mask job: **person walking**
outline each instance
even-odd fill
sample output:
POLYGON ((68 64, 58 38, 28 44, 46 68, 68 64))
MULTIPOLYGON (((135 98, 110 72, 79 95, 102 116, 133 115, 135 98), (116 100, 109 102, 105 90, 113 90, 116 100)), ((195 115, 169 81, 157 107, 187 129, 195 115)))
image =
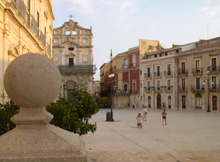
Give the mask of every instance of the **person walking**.
POLYGON ((162 116, 162 127, 164 124, 164 122, 166 126, 167 124, 166 120, 167 116, 166 118, 167 114, 165 108, 161 114, 162 116))
POLYGON ((146 116, 147 118, 147 113, 148 113, 145 105, 144 104, 143 113, 143 121, 147 121, 146 116))

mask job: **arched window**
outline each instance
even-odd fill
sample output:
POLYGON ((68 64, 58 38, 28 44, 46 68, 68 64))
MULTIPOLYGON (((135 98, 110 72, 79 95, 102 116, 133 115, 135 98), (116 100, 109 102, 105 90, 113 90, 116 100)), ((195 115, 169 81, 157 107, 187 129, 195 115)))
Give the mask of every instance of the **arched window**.
POLYGON ((151 98, 152 97, 148 96, 148 108, 151 108, 151 98))
POLYGON ((171 96, 168 96, 168 108, 171 109, 171 96))
POLYGON ((184 96, 182 96, 182 108, 185 109, 186 107, 186 97, 184 96))

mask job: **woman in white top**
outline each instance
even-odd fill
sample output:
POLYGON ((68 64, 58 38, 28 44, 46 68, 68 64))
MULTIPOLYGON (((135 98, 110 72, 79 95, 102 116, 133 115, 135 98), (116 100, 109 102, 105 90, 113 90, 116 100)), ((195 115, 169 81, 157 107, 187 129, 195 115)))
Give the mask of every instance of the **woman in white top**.
POLYGON ((146 106, 144 106, 143 113, 143 121, 147 121, 146 117, 147 115, 147 111, 146 106))

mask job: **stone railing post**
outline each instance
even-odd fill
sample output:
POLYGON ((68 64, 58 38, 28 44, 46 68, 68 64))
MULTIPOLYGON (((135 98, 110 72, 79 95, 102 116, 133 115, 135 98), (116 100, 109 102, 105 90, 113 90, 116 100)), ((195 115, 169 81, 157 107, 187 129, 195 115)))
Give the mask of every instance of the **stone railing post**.
POLYGON ((86 162, 87 158, 83 141, 80 136, 64 130, 49 124, 50 120, 54 117, 49 113, 47 112, 45 106, 55 99, 60 90, 61 82, 61 78, 60 73, 56 65, 49 59, 47 57, 40 54, 35 54, 25 54, 20 56, 10 63, 4 75, 4 83, 7 94, 11 100, 21 107, 19 113, 10 119, 16 124, 16 128, 0 136, 0 161, 65 161, 86 162))

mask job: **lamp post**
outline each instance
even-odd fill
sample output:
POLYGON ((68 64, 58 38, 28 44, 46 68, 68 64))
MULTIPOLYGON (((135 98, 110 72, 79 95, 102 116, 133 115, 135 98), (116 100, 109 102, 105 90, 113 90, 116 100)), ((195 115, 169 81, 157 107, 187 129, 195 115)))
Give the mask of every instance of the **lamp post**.
POLYGON ((67 97, 65 96, 65 92, 67 85, 65 84, 62 86, 64 87, 63 90, 63 98, 67 97))
MULTIPOLYGON (((207 112, 211 112, 210 107, 210 102, 209 91, 210 87, 209 82, 209 77, 210 71, 208 66, 207 71, 208 78, 207 81, 208 86, 207 84, 208 90, 208 107, 207 112)), ((202 83, 205 84, 205 83, 206 82, 202 83)))
POLYGON ((114 76, 112 65, 112 51, 111 49, 110 57, 111 61, 110 74, 108 77, 110 78, 111 89, 110 92, 111 93, 110 96, 110 104, 111 102, 110 107, 111 111, 109 115, 109 112, 107 112, 107 116, 106 120, 108 121, 112 121, 113 122, 114 121, 112 107, 112 102, 113 104, 112 99, 112 79, 114 76))

